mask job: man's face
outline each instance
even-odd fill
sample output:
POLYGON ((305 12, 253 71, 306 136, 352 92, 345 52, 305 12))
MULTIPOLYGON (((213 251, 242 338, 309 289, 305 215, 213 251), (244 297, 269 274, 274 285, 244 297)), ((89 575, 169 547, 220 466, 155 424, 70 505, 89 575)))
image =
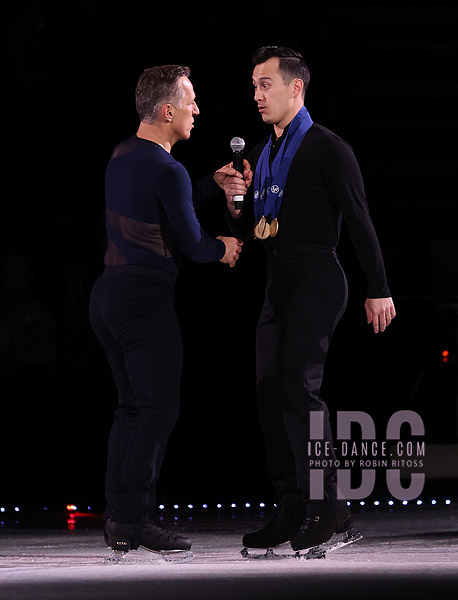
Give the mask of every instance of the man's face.
POLYGON ((286 126, 289 120, 284 123, 285 119, 289 119, 289 114, 291 110, 293 94, 294 80, 291 81, 289 85, 286 86, 278 69, 279 61, 278 57, 273 57, 265 62, 255 66, 252 79, 255 91, 254 98, 264 123, 282 126, 286 126))
POLYGON ((183 94, 181 98, 174 107, 174 115, 173 120, 174 132, 177 140, 184 140, 189 139, 194 121, 194 116, 199 115, 199 110, 195 101, 195 95, 192 84, 188 78, 184 76, 179 80, 179 86, 181 87, 183 94))

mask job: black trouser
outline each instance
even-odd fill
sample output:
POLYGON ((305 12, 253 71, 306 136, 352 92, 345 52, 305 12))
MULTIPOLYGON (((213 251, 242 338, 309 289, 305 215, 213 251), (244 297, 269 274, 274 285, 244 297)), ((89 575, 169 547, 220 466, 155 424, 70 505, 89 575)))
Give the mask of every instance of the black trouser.
POLYGON ((299 501, 307 504, 307 510, 317 515, 329 508, 335 515, 348 514, 345 502, 337 500, 336 469, 324 468, 324 499, 310 502, 310 461, 317 457, 309 452, 308 443, 310 439, 310 411, 323 411, 324 433, 323 443, 327 441, 331 450, 328 459, 335 459, 327 406, 320 396, 324 366, 332 334, 345 309, 347 301, 347 285, 344 273, 333 251, 329 249, 316 249, 293 259, 283 259, 280 253, 268 260, 268 280, 265 301, 257 327, 257 391, 259 415, 265 437, 268 472, 276 493, 276 502, 293 506, 299 501))
POLYGON ((106 485, 106 508, 104 516, 118 522, 138 523, 150 520, 156 507, 156 486, 169 436, 176 422, 179 410, 180 382, 182 367, 182 345, 181 334, 174 307, 174 277, 167 272, 152 268, 126 265, 118 267, 107 267, 94 285, 90 301, 90 317, 92 326, 106 353, 119 393, 118 405, 109 439, 106 485))

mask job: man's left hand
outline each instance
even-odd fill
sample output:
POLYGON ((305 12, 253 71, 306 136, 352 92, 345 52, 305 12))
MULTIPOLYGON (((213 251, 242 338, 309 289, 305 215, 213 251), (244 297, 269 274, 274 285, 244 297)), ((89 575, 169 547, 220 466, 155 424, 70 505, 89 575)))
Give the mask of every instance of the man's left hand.
POLYGON ((373 328, 375 333, 381 332, 385 331, 386 327, 390 324, 392 320, 396 315, 394 304, 391 297, 386 298, 367 298, 364 305, 366 312, 368 324, 372 323, 373 328))

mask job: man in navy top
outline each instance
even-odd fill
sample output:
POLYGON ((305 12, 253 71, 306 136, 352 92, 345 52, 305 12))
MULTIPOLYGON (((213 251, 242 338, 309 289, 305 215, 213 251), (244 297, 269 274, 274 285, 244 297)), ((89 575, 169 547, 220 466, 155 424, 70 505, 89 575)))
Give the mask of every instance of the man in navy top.
MULTIPOLYGON (((187 66, 166 65, 145 70, 140 77, 136 89, 136 107, 141 121, 136 135, 119 144, 114 150, 106 170, 106 221, 108 244, 105 256, 105 269, 94 285, 90 302, 90 314, 92 326, 106 353, 120 395, 109 440, 106 482, 105 541, 115 551, 126 551, 142 547, 159 552, 187 551, 191 546, 190 540, 160 527, 155 520, 156 486, 168 438, 178 416, 182 365, 182 341, 174 305, 174 287, 182 254, 197 262, 220 261, 234 267, 243 244, 234 237, 211 238, 200 226, 193 207, 193 189, 186 169, 170 155, 175 142, 190 138, 195 116, 199 114, 187 66)), ((225 181, 235 171, 227 166, 203 182, 201 189, 195 190, 194 195, 217 196, 225 181)), ((245 182, 240 179, 239 187, 245 191, 245 182)))

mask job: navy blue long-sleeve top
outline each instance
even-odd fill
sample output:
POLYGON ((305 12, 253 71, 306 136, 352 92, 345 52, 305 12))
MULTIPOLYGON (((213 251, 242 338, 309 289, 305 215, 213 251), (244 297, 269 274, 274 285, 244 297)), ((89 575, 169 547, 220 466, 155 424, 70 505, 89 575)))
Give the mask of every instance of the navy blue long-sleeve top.
MULTIPOLYGON (((107 266, 136 265, 155 267, 177 275, 182 254, 196 262, 206 262, 219 261, 225 254, 225 244, 220 240, 211 238, 201 227, 196 216, 193 201, 193 189, 187 170, 157 143, 134 136, 116 146, 108 164, 105 177, 106 219, 108 245, 104 261, 107 266)), ((204 185, 213 195, 220 190, 215 183, 207 181, 204 185)))

